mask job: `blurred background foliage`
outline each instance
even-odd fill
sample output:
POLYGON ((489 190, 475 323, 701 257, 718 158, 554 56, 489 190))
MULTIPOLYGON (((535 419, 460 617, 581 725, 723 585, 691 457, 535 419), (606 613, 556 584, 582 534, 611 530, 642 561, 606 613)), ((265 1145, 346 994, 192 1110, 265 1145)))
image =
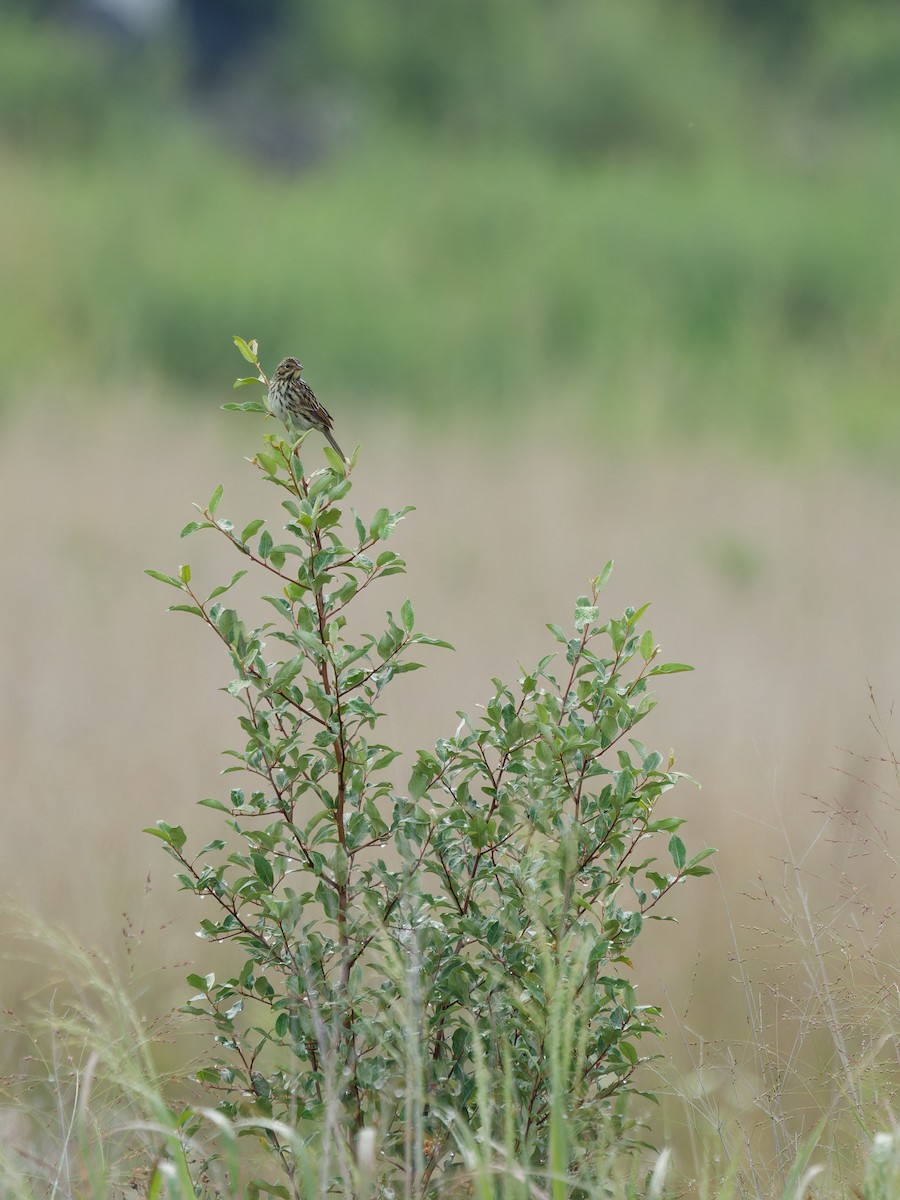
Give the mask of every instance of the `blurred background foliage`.
POLYGON ((56 386, 62 361, 78 404, 85 394, 149 382, 180 401, 206 404, 230 384, 223 350, 232 331, 257 337, 270 358, 299 352, 315 387, 342 404, 376 404, 429 421, 540 422, 552 408, 612 435, 721 441, 790 457, 842 453, 893 462, 899 447, 897 320, 900 315, 900 155, 900 8, 878 0, 753 0, 490 0, 342 0, 330 4, 236 0, 8 0, 0 17, 0 262, 5 280, 0 357, 7 400, 26 386, 56 386))

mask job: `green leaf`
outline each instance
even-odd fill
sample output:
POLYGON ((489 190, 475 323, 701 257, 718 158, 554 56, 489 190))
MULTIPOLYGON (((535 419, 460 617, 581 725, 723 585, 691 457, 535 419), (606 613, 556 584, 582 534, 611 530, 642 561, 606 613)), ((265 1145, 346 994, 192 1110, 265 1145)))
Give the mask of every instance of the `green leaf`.
POLYGON ((638 1057, 635 1047, 629 1042, 623 1040, 618 1042, 617 1046, 623 1057, 633 1066, 637 1065, 638 1057))
POLYGON ((207 521, 189 521, 181 531, 179 537, 183 538, 196 531, 213 527, 211 523, 207 521))
POLYGON ((416 670, 423 669, 424 664, 412 662, 393 663, 389 668, 391 677, 416 670))
POLYGON ((265 856, 257 852, 252 852, 250 856, 254 866, 257 876, 263 882, 267 888, 271 889, 274 884, 274 872, 271 864, 265 856))
POLYGON ((235 379, 233 385, 233 389, 237 389, 254 384, 260 383, 264 382, 257 376, 252 377, 244 377, 235 379))
POLYGON ((376 513, 372 520, 370 527, 370 536, 379 539, 384 538, 388 529, 390 520, 390 511, 386 508, 381 508, 376 513))
POLYGON ((292 633, 292 639, 309 650, 317 660, 321 658, 325 655, 325 648, 323 643, 316 635, 309 631, 298 629, 292 633))
POLYGON ((179 576, 182 582, 186 585, 191 581, 191 570, 189 564, 182 564, 179 572, 179 576))
POLYGON ((157 580, 168 584, 180 590, 185 590, 184 585, 182 581, 160 572, 150 569, 145 569, 144 573, 157 580))
POLYGON ((265 519, 257 518, 248 523, 243 530, 240 536, 240 540, 245 543, 261 529, 265 523, 265 519))
POLYGON ((228 402, 220 406, 225 411, 259 412, 264 414, 270 412, 265 404, 257 401, 248 401, 246 402, 228 402))
POLYGON ((686 852, 684 844, 678 836, 673 834, 669 841, 668 848, 674 864, 679 871, 686 865, 686 852))
POLYGON ((425 795, 428 789, 432 776, 432 774, 426 766, 419 764, 412 769, 409 784, 409 794, 411 799, 416 800, 421 800, 425 795))
POLYGON ((717 852, 715 848, 710 847, 701 851, 690 860, 689 867, 693 868, 693 867, 712 855, 717 852))
POLYGON ((205 798, 198 801, 198 805, 203 806, 223 812, 230 813, 231 809, 219 800, 212 798, 205 798))
POLYGON ((601 592, 604 588, 612 572, 614 564, 614 560, 608 560, 600 573, 596 578, 594 582, 594 588, 597 593, 601 592))
POLYGON ((574 624, 577 632, 581 633, 587 625, 597 621, 599 616, 599 610, 597 606, 591 604, 586 597, 580 597, 576 608, 574 624))
POLYGON ((203 618, 203 611, 198 607, 194 605, 182 604, 168 606, 167 611, 172 612, 186 612, 203 618))
POLYGON ((186 843, 186 834, 181 826, 172 826, 163 821, 158 821, 155 827, 145 828, 144 832, 159 838, 176 849, 180 849, 186 843))
POLYGON ((328 443, 324 447, 325 456, 330 466, 338 475, 343 476, 346 472, 346 463, 328 443))
POLYGON ((683 818, 671 817, 652 822, 652 831, 658 831, 673 832, 686 822, 683 818))
POLYGON ((639 647, 641 656, 646 663, 652 659, 654 651, 654 642, 652 632, 648 628, 642 636, 639 647))
POLYGON ((650 606, 649 601, 636 610, 634 610, 629 607, 626 611, 629 618, 629 622, 631 626, 636 625, 650 606))
POLYGON ((257 357, 253 352, 247 342, 236 334, 233 338, 234 343, 245 360, 254 365, 258 362, 257 357))
POLYGON ((693 671, 695 669, 692 665, 678 663, 666 663, 651 669, 647 674, 647 676, 693 671))
POLYGON ((227 592, 239 580, 247 574, 247 570, 240 570, 234 574, 231 580, 228 584, 217 586, 210 594, 207 600, 211 600, 227 592))
POLYGON ((303 655, 299 655, 281 664, 276 672, 271 685, 273 690, 278 691, 282 689, 296 677, 303 669, 305 661, 303 655))
POLYGON ((267 530, 261 534, 259 541, 258 553, 260 558, 264 560, 268 559, 273 547, 273 539, 267 530))
POLYGON ((455 645, 443 639, 433 638, 423 634, 416 634, 411 638, 411 642, 418 645, 427 645, 439 648, 443 648, 455 651, 455 645))
POLYGON ((408 632, 412 632, 414 625, 414 612, 409 598, 402 605, 400 611, 401 622, 404 628, 408 632))
POLYGON ((214 491, 207 507, 210 514, 215 514, 217 508, 224 491, 224 485, 219 484, 214 491))

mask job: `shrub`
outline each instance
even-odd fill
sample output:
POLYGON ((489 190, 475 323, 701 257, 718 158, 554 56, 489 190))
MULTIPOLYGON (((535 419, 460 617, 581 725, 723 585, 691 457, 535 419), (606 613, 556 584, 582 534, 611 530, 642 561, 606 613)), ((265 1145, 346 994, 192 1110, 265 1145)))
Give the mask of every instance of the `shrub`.
MULTIPOLYGON (((209 529, 225 538, 247 567, 204 597, 185 565, 176 577, 149 572, 185 595, 173 608, 197 616, 226 647, 235 673, 227 688, 239 706, 243 744, 229 752, 243 781, 224 799, 200 801, 222 814, 224 835, 191 852, 183 828, 160 821, 153 831, 178 863, 180 884, 213 909, 199 924, 202 938, 239 946, 243 965, 227 979, 193 973, 187 1011, 210 1020, 216 1032, 217 1054, 197 1075, 227 1115, 263 1132, 294 1195, 300 1187, 289 1127, 315 1149, 323 1190, 336 1175, 351 1178, 360 1145, 375 1145, 378 1176, 401 1170, 420 1193, 446 1179, 464 1158, 460 1129, 490 1144, 492 1114, 503 1112, 505 1152, 537 1170, 578 1170, 568 1146, 588 1145, 633 1081, 644 1035, 657 1033, 658 1008, 639 1005, 627 975, 633 945, 663 897, 686 878, 706 874, 708 849, 688 859, 675 816, 657 816, 658 801, 679 779, 672 763, 630 735, 655 704, 647 685, 653 677, 689 668, 661 662, 650 631, 639 629, 644 607, 603 621, 598 603, 611 563, 577 601, 572 631, 548 627, 558 646, 512 687, 497 679, 481 718, 461 714, 457 731, 416 756, 405 790, 395 785, 397 751, 378 740, 379 707, 393 678, 418 668, 418 651, 447 644, 418 632, 408 599, 377 635, 356 630, 349 619, 359 593, 405 568, 399 555, 384 546, 408 511, 379 510, 369 521, 344 511, 353 469, 326 448, 328 467, 307 476, 296 446, 270 435, 251 462, 280 495, 287 522, 275 536, 261 517, 238 524, 220 515, 221 486, 182 536, 209 529), (264 598, 274 619, 253 628, 222 597, 248 570, 274 587, 264 598), (666 848, 672 869, 657 867, 658 849, 666 848)), ((235 339, 264 380, 254 344, 235 339)), ((226 407, 265 411, 254 402, 226 407)))

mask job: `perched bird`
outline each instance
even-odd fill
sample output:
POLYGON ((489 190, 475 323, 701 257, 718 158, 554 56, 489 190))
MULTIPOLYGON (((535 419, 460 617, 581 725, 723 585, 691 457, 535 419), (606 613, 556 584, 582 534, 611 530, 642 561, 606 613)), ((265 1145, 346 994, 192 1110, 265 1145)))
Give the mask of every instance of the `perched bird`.
POLYGON ((324 435, 341 458, 346 459, 332 434, 332 418, 326 409, 320 404, 311 388, 302 378, 303 366, 296 357, 285 357, 277 367, 269 383, 267 400, 270 412, 281 420, 289 431, 298 433, 314 428, 324 435))

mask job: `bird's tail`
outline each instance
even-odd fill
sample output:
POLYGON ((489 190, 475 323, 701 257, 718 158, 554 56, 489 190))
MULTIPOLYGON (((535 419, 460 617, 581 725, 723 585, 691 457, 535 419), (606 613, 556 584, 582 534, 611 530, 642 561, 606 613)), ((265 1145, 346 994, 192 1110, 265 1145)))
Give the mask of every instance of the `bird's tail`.
POLYGON ((328 429, 324 429, 323 431, 327 439, 340 458, 346 462, 346 457, 336 441, 332 434, 328 429))

